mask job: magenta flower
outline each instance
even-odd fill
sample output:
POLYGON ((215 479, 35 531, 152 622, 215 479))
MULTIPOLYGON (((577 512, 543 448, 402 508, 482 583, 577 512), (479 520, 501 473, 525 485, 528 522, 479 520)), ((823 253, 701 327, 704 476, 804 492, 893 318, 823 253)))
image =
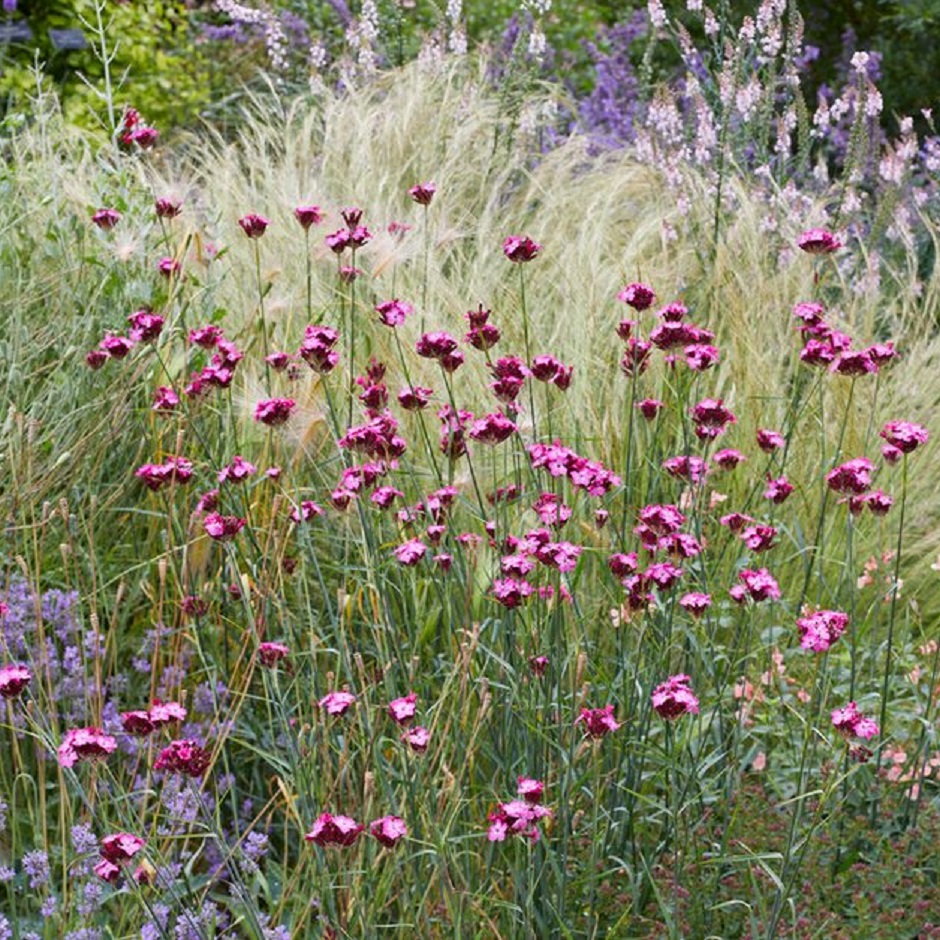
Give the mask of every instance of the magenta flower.
POLYGON ((430 389, 418 386, 414 387, 403 389, 397 394, 397 399, 402 408, 406 410, 413 411, 421 410, 427 407, 434 392, 430 389))
POLYGON ((756 438, 758 446, 763 452, 770 453, 785 446, 785 439, 782 434, 774 430, 768 429, 758 429, 756 433, 756 438))
POLYGON ((487 415, 473 423, 469 431, 470 438, 481 443, 492 445, 496 445, 505 441, 518 429, 515 424, 498 411, 487 415))
POLYGON ((744 455, 735 449, 727 448, 717 452, 712 456, 712 461, 723 470, 732 470, 747 459, 744 455))
POLYGON ((635 404, 635 406, 641 413, 644 419, 648 421, 654 420, 660 411, 665 407, 665 403, 660 400, 647 398, 635 404))
POLYGON ((107 231, 113 229, 121 219, 121 214, 114 209, 104 208, 95 212, 92 217, 92 221, 99 229, 107 231))
POLYGON ((683 353, 687 365, 690 370, 698 372, 703 372, 715 365, 719 361, 720 355, 719 351, 715 346, 705 343, 696 343, 685 346, 683 353))
POLYGON ((642 283, 634 283, 627 284, 618 294, 616 298, 639 312, 646 310, 655 302, 655 293, 650 287, 642 283))
POLYGON ((508 609, 518 608, 535 590, 529 582, 523 579, 505 578, 503 579, 495 579, 491 588, 493 596, 497 602, 508 609))
POLYGON ((801 634, 801 648, 816 652, 827 652, 831 647, 846 631, 848 624, 848 615, 842 612, 827 610, 820 610, 799 618, 796 622, 801 634))
POLYGON ((152 127, 143 125, 137 127, 129 133, 124 136, 123 140, 129 143, 134 143, 143 150, 150 150, 155 144, 159 137, 158 131, 152 127))
POLYGON ((163 317, 144 308, 128 316, 127 320, 132 325, 129 335, 131 340, 138 343, 151 341, 159 337, 165 322, 163 317))
POLYGON ((652 346, 649 342, 630 337, 620 364, 622 372, 628 377, 638 376, 648 369, 652 346))
POLYGON ((440 360, 457 350, 458 342, 447 332, 432 332, 423 334, 416 343, 416 352, 422 357, 440 360))
POLYGON ((264 667, 272 667, 276 666, 278 662, 288 657, 290 653, 289 647, 280 643, 267 641, 260 643, 258 649, 259 660, 264 667))
POLYGON ((156 465, 152 464, 146 464, 135 470, 135 477, 143 481, 150 490, 157 491, 168 484, 185 484, 189 482, 193 473, 192 463, 186 458, 173 456, 167 459, 165 463, 156 465))
POLYGON ((690 684, 691 680, 688 675, 678 674, 671 677, 654 689, 651 696, 652 705, 655 711, 663 718, 668 721, 674 720, 685 714, 699 714, 699 701, 692 691, 690 684))
POLYGON ((342 254, 350 244, 350 238, 348 230, 342 229, 329 234, 325 238, 325 242, 328 248, 335 254, 342 254))
POLYGON ((503 252, 506 258, 514 263, 524 263, 532 260, 542 251, 542 246, 526 236, 509 236, 503 242, 503 252))
POLYGON ((407 317, 413 313, 413 307, 409 303, 396 299, 385 301, 378 304, 374 308, 379 315, 382 324, 393 328, 402 325, 405 321, 407 317))
POLYGON ((741 531, 748 523, 754 521, 750 516, 738 512, 734 512, 723 516, 719 519, 719 523, 723 526, 729 528, 732 532, 737 533, 741 531))
POLYGON ((879 489, 862 497, 865 503, 873 514, 877 516, 885 516, 894 503, 894 498, 879 489))
POLYGON ((179 276, 182 271, 182 263, 173 257, 166 256, 159 259, 157 267, 160 274, 164 277, 168 279, 179 276))
POLYGON ((341 716, 358 700, 354 694, 347 691, 332 691, 318 701, 319 707, 326 710, 327 714, 334 716, 341 716))
POLYGON ((120 713, 120 718, 123 730, 130 734, 140 736, 146 736, 150 734, 155 730, 155 726, 150 717, 149 711, 145 710, 134 710, 120 713))
POLYGON ((149 717, 155 727, 162 727, 171 723, 184 721, 187 715, 187 711, 183 706, 176 702, 162 702, 156 699, 151 706, 149 713, 149 717))
POLYGON ((283 425, 289 418, 296 405, 296 400, 288 398, 275 398, 260 401, 255 405, 254 420, 271 427, 283 425))
MULTIPOLYGON (((749 549, 756 552, 766 551, 773 547, 777 531, 775 527, 767 525, 755 525, 744 527, 739 533, 742 540, 749 549)), ((723 517, 722 524, 728 524, 723 521, 729 517, 723 517)))
POLYGON ((388 711, 393 720, 400 725, 406 725, 413 719, 416 712, 417 695, 414 691, 405 696, 392 700, 388 705, 388 711))
POLYGON ((430 740, 430 731, 422 725, 407 729, 401 736, 401 740, 417 753, 423 753, 427 750, 430 740))
POLYGON ((219 483, 239 483, 244 481, 257 472, 257 467, 244 458, 239 455, 235 455, 230 464, 222 468, 218 474, 218 479, 219 483))
POLYGON ((264 360, 270 367, 279 372, 283 371, 289 367, 292 359, 288 353, 281 351, 276 351, 266 356, 264 360))
POLYGON ((540 804, 517 800, 499 804, 497 810, 488 816, 489 825, 487 835, 489 842, 503 842, 508 835, 518 835, 535 843, 540 837, 538 823, 543 819, 552 815, 551 810, 540 804))
POLYGON ((755 603, 768 599, 778 599, 782 596, 778 584, 765 567, 757 570, 745 569, 739 573, 739 578, 746 593, 755 603))
POLYGON ((93 870, 96 875, 107 883, 113 884, 117 882, 120 876, 120 867, 106 859, 101 859, 93 866, 93 870))
POLYGON ((549 658, 544 655, 536 655, 529 658, 529 669, 536 678, 540 678, 544 676, 550 663, 549 658))
POLYGON ((676 533, 686 521, 686 516, 673 504, 650 504, 641 509, 638 516, 639 524, 633 531, 650 547, 655 547, 656 538, 676 533))
POLYGON ((70 768, 77 762, 85 760, 103 760, 117 748, 117 741, 98 727, 88 727, 68 730, 65 735, 58 749, 58 763, 65 768, 70 768))
POLYGON ((684 595, 679 601, 679 605, 697 619, 702 616, 711 605, 711 596, 706 593, 692 592, 684 595))
POLYGON ((522 797, 527 803, 540 803, 543 794, 545 785, 542 781, 536 779, 519 776, 517 779, 517 794, 522 797))
POLYGON ((575 721, 575 725, 583 723, 586 734, 597 739, 618 730, 621 726, 614 718, 614 705, 609 704, 603 707, 591 709, 587 708, 582 708, 578 717, 575 721))
POLYGON ((153 770, 162 770, 169 774, 178 774, 188 777, 201 777, 209 769, 209 765, 212 759, 212 754, 199 743, 190 739, 174 741, 162 750, 153 765, 153 770))
POLYGON ((294 208, 294 215, 297 221, 305 231, 310 229, 312 225, 317 225, 321 223, 323 219, 323 214, 321 208, 316 205, 304 205, 294 208))
POLYGON ((179 216, 182 210, 182 201, 172 197, 157 197, 154 203, 155 212, 159 218, 171 219, 179 216))
POLYGON ((215 540, 224 542, 233 539, 246 524, 247 520, 236 516, 225 516, 213 511, 204 518, 204 526, 206 533, 215 540))
POLYGON ((829 367, 831 372, 842 375, 857 376, 877 373, 878 367, 867 350, 846 350, 839 353, 829 367))
POLYGON ((682 569, 668 562, 654 564, 649 566, 642 576, 646 581, 651 583, 662 590, 667 590, 676 584, 683 574, 682 569))
POLYGON ((100 843, 100 853, 102 857, 113 864, 117 864, 129 861, 142 850, 146 844, 146 840, 130 833, 122 832, 105 836, 100 843))
POLYGON ((125 358, 133 348, 135 344, 133 340, 124 336, 114 335, 107 335, 102 340, 99 347, 111 358, 119 360, 125 358))
POLYGON ((172 412, 179 403, 179 398, 175 391, 169 386, 160 386, 155 390, 152 409, 157 412, 165 413, 172 412))
POLYGON ((815 228, 802 232, 797 241, 797 246, 806 253, 817 255, 831 253, 844 246, 830 231, 819 228, 815 228))
POLYGON ((363 209, 356 207, 348 207, 340 210, 341 215, 348 228, 352 230, 360 224, 363 214, 363 209))
POLYGON ((32 678, 31 670, 27 666, 20 664, 9 664, 0 668, 0 697, 11 699, 18 697, 30 682, 32 678))
POLYGON ((611 555, 608 559, 608 566, 610 570, 617 578, 622 579, 636 572, 638 567, 638 557, 636 552, 632 552, 628 554, 619 553, 611 555))
POLYGON ((768 478, 767 485, 763 497, 775 504, 782 504, 789 496, 793 491, 794 487, 784 476, 777 478, 768 478))
POLYGON ((395 557, 401 565, 408 567, 415 566, 427 553, 429 549, 419 538, 414 538, 398 546, 394 551, 395 557))
POLYGON ((830 489, 837 493, 843 494, 860 495, 871 487, 871 474, 874 468, 873 463, 865 457, 861 457, 850 460, 827 473, 825 479, 830 489))
POLYGON ((841 735, 847 739, 855 737, 868 740, 875 736, 879 733, 879 728, 876 722, 859 712, 856 703, 853 701, 840 708, 833 710, 831 714, 833 726, 841 735))
POLYGON ((408 836, 408 830, 406 824, 399 816, 389 815, 373 821, 369 828, 370 834, 385 848, 392 849, 402 840, 408 836))
POLYGON ((102 349, 93 349, 86 354, 85 361, 89 368, 96 371, 101 368, 110 357, 109 353, 102 349))
POLYGON ((257 239, 263 236, 270 222, 266 217, 257 214, 251 213, 239 219, 238 223, 248 238, 253 239, 257 239))
POLYGON ((417 184, 411 187, 407 192, 413 201, 420 205, 425 206, 430 205, 437 190, 435 183, 431 181, 417 184))
POLYGON ((903 454, 909 454, 929 440, 929 432, 923 426, 902 420, 894 420, 887 423, 879 433, 882 438, 891 446, 897 449, 903 454))
POLYGON ((299 355, 313 370, 321 374, 326 374, 332 371, 339 361, 339 354, 333 349, 339 338, 339 332, 331 327, 308 325, 305 330, 305 337, 300 346, 299 355))
POLYGON ((215 325, 207 325, 190 330, 188 338, 189 342, 206 349, 211 349, 216 347, 218 343, 223 337, 223 332, 221 328, 215 325))
POLYGON ((305 836, 305 840, 312 842, 323 847, 334 845, 344 847, 352 846, 365 827, 349 817, 341 815, 334 816, 328 813, 323 813, 315 821, 311 830, 305 836))
POLYGON ((695 433, 701 439, 715 439, 725 431, 728 425, 736 423, 736 417, 729 409, 725 407, 722 399, 703 399, 689 411, 695 423, 695 433))
POLYGON ((704 460, 696 456, 681 455, 663 461, 662 466, 669 474, 679 479, 685 480, 694 485, 698 484, 703 481, 707 472, 707 466, 704 460))

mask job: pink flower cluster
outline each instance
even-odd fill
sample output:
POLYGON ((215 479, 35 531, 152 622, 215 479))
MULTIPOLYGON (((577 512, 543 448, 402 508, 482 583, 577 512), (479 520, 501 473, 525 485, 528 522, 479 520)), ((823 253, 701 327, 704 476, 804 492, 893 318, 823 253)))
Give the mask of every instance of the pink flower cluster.
POLYGON ((653 708, 661 717, 669 721, 674 720, 685 714, 699 714, 699 700, 692 691, 690 676, 683 674, 678 674, 672 676, 653 690, 651 698, 653 708))

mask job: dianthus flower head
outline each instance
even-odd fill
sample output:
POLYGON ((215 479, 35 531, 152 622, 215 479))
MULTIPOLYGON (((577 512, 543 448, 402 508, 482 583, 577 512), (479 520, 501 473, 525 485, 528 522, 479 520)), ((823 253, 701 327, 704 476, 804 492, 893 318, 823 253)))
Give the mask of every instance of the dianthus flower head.
POLYGON ((115 227, 121 219, 121 214, 115 210, 110 208, 102 208, 95 212, 92 217, 92 221, 99 229, 107 231, 115 227))
POLYGON ((130 861, 146 844, 146 840, 136 835, 124 831, 106 836, 100 841, 100 853, 103 858, 114 864, 130 861))
POLYGON ((712 457, 712 461, 723 470, 732 470, 747 459, 743 454, 736 450, 731 448, 727 448, 717 451, 712 457))
POLYGON ((297 221, 304 230, 308 230, 311 226, 320 224, 323 219, 323 213, 320 207, 316 205, 303 205, 294 208, 294 215, 297 221))
POLYGON ((847 461, 827 473, 825 479, 829 488, 839 494, 861 495, 871 487, 871 474, 874 469, 873 463, 864 456, 847 461))
POLYGON ((784 476, 777 478, 768 478, 767 485, 763 497, 775 504, 782 504, 789 496, 793 492, 794 486, 784 476))
POLYGON ((846 631, 848 624, 848 615, 842 612, 827 610, 821 610, 806 614, 796 621, 801 637, 801 648, 816 652, 826 652, 846 631))
POLYGON ((401 736, 401 740, 417 753, 422 753, 426 751, 430 741, 430 732, 426 727, 420 726, 415 726, 406 730, 401 736))
POLYGON ((8 664, 0 668, 0 697, 11 699, 18 697, 30 682, 32 678, 31 670, 26 666, 21 664, 8 664))
POLYGON ((697 714, 699 710, 699 703, 690 686, 691 679, 688 675, 678 674, 671 677, 654 689, 651 696, 652 705, 655 711, 666 720, 674 720, 685 714, 697 714))
POLYGON ((235 455, 229 464, 223 467, 218 474, 218 479, 219 483, 239 483, 244 481, 257 472, 257 467, 249 461, 239 455, 235 455))
POLYGON ((405 321, 407 317, 413 313, 413 309, 412 305, 396 298, 395 299, 384 301, 377 304, 374 309, 379 315, 380 322, 384 325, 392 328, 402 325, 405 321))
POLYGON ((179 216, 182 210, 182 200, 172 197, 159 197, 155 199, 154 206, 156 214, 159 218, 171 219, 179 216))
POLYGON ((515 263, 524 263, 532 260, 542 251, 542 246, 526 236, 509 236, 503 242, 503 252, 507 259, 515 263))
POLYGON ((311 830, 305 836, 305 840, 324 847, 332 845, 343 847, 348 847, 354 844, 365 827, 349 817, 341 815, 332 815, 328 813, 323 813, 315 821, 311 830))
POLYGON ((585 731, 589 736, 598 738, 618 730, 622 726, 614 719, 614 707, 611 703, 600 708, 582 708, 575 724, 583 723, 585 731))
POLYGON ((420 357, 440 360, 457 350, 457 341, 447 332, 440 331, 423 334, 416 343, 416 351, 420 357))
POLYGON ((258 651, 259 660, 264 667, 274 667, 282 660, 286 659, 290 653, 289 647, 281 643, 267 641, 259 644, 258 651))
POLYGON ((357 700, 355 695, 347 691, 332 691, 318 701, 319 707, 325 710, 329 715, 338 716, 343 715, 357 700))
POLYGON ((69 768, 79 761, 104 759, 118 747, 115 739, 98 727, 74 728, 67 731, 58 749, 58 762, 62 767, 69 768))
POLYGON ((806 253, 817 255, 831 253, 844 246, 828 229, 815 228, 802 232, 797 241, 797 246, 806 253))
POLYGON ((413 719, 416 712, 417 695, 414 691, 405 696, 395 699, 388 703, 388 711, 393 720, 400 725, 406 725, 413 719))
POLYGON ((665 403, 660 400, 648 398, 636 403, 635 407, 641 412, 644 419, 648 421, 654 420, 657 416, 660 410, 665 407, 665 403))
POLYGON ((494 445, 504 442, 518 429, 514 423, 499 412, 495 412, 475 421, 471 426, 469 432, 469 437, 478 442, 490 445, 494 445))
POLYGON ((212 539, 222 542, 232 540, 248 522, 244 519, 236 516, 225 516, 217 512, 212 512, 206 516, 203 523, 205 531, 212 539))
POLYGON ((783 447, 785 443, 785 439, 782 434, 774 430, 762 428, 757 430, 756 435, 757 443, 760 449, 765 452, 770 453, 783 447))
POLYGON ((904 454, 910 453, 929 440, 929 432, 924 427, 911 422, 900 420, 894 420, 886 423, 879 434, 888 444, 904 454))
POLYGON ((128 316, 127 320, 131 327, 129 335, 131 340, 138 343, 149 342, 159 337, 165 322, 163 317, 147 309, 141 309, 128 316))
POLYGON ((681 597, 678 604, 696 618, 700 618, 711 605, 711 598, 709 594, 698 592, 690 592, 681 597))
POLYGON ((393 815, 388 815, 375 820, 370 825, 369 830, 371 835, 385 848, 393 848, 408 835, 408 830, 403 818, 393 815))
POLYGON ((412 200, 418 204, 424 206, 430 205, 437 190, 435 183, 431 181, 427 181, 413 186, 407 191, 412 200))
POLYGON ((846 739, 857 738, 870 739, 879 733, 878 725, 874 720, 865 716, 858 710, 856 702, 852 701, 846 705, 831 712, 833 727, 846 739))
POLYGON ((272 427, 283 425, 289 418, 296 405, 296 400, 288 398, 275 398, 258 401, 254 411, 254 420, 267 426, 272 427))
POLYGON ((517 794, 523 798, 526 802, 533 803, 540 803, 545 787, 543 782, 537 779, 521 776, 517 778, 517 794))
POLYGON ((239 219, 238 223, 248 238, 255 239, 260 238, 265 232, 270 223, 268 219, 258 214, 250 213, 239 219))
POLYGON ((777 582, 764 567, 756 570, 744 569, 739 574, 739 578, 746 593, 755 603, 768 599, 778 599, 782 596, 777 582))
POLYGON ((648 285, 638 282, 634 282, 626 285, 617 295, 617 299, 631 307, 639 312, 646 310, 655 302, 655 293, 648 285))
POLYGON ((211 761, 211 752, 193 739, 183 739, 171 742, 169 746, 163 749, 154 764, 154 769, 158 771, 187 776, 195 778, 203 776, 207 770, 211 761))

